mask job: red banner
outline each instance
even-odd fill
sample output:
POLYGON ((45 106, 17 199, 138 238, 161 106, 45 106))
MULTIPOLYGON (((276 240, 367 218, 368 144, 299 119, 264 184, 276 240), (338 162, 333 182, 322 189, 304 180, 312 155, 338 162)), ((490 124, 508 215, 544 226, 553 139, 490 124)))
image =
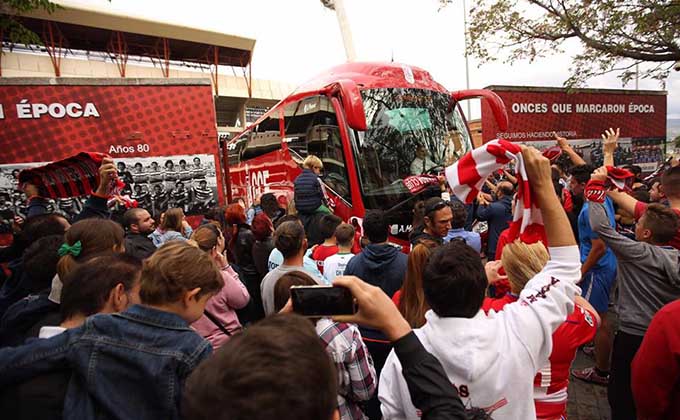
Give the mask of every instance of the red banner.
POLYGON ((651 92, 612 90, 583 90, 568 94, 564 89, 548 88, 488 87, 499 95, 504 102, 509 116, 509 126, 507 131, 499 132, 489 106, 482 99, 482 137, 484 142, 497 138, 523 142, 553 139, 553 131, 568 139, 601 139, 600 135, 609 127, 621 127, 621 138, 639 139, 666 138, 666 92, 651 92))
MULTIPOLYGON (((86 86, 83 80, 61 79, 29 79, 27 84, 12 84, 12 79, 3 79, 0 87, 0 234, 11 230, 11 221, 14 215, 26 217, 26 196, 20 188, 19 174, 24 171, 86 152, 107 154, 113 158, 118 170, 118 177, 125 185, 119 194, 137 202, 155 216, 173 207, 182 208, 187 215, 200 215, 223 200, 223 187, 217 138, 216 121, 211 84, 198 81, 192 85, 171 82, 140 84, 138 80, 119 79, 88 81, 86 86)), ((40 192, 51 198, 48 209, 72 216, 82 209, 83 196, 94 186, 70 182, 76 179, 87 180, 88 176, 58 171, 49 173, 60 178, 42 182, 64 190, 40 192)), ((65 165, 64 170, 70 170, 73 166, 65 165)), ((124 212, 124 207, 113 211, 124 212)))
POLYGON ((0 164, 27 162, 46 162, 63 159, 83 151, 106 153, 116 158, 139 157, 217 153, 215 113, 210 85, 187 86, 183 85, 150 85, 146 86, 124 85, 107 86, 55 85, 25 86, 0 84, 0 164))
POLYGON ((403 183, 406 188, 413 194, 417 194, 432 185, 437 185, 439 182, 437 177, 433 175, 413 175, 415 176, 410 176, 403 179, 403 183))

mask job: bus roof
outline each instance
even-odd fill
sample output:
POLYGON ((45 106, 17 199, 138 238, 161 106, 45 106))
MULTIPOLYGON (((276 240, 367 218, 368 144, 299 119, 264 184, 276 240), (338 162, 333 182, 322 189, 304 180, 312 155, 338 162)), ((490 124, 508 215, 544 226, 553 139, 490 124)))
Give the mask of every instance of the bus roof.
MULTIPOLYGON (((248 126, 243 132, 267 118, 281 107, 323 90, 328 86, 340 80, 350 80, 356 83, 360 89, 389 88, 414 88, 431 90, 448 93, 447 89, 435 81, 428 72, 420 68, 402 63, 368 62, 349 62, 331 68, 327 70, 301 85, 285 98, 274 106, 254 123, 248 126)), ((241 137, 241 133, 229 142, 231 142, 241 137)))
POLYGON ((342 79, 348 79, 353 81, 362 89, 383 88, 387 87, 400 88, 417 88, 448 92, 443 86, 433 80, 428 72, 420 68, 402 63, 366 62, 351 62, 336 66, 316 76, 296 89, 292 94, 318 90, 332 83, 342 79), (409 82, 409 72, 412 76, 409 82))

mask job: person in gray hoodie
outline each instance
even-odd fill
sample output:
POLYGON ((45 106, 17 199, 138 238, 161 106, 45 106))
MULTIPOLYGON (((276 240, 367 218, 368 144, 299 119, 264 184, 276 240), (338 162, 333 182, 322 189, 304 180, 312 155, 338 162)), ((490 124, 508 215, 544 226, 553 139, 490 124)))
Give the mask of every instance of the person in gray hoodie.
POLYGON ((668 303, 680 298, 680 251, 668 245, 678 230, 679 218, 671 209, 660 204, 650 204, 635 228, 635 241, 618 233, 610 225, 602 202, 605 196, 605 182, 607 178, 607 169, 603 167, 594 172, 586 188, 585 194, 589 202, 589 216, 591 227, 614 253, 617 259, 617 273, 616 282, 618 289, 616 303, 620 319, 613 346, 611 371, 608 389, 608 397, 612 412, 612 419, 636 419, 635 407, 631 387, 631 364, 652 319, 658 310, 668 303))

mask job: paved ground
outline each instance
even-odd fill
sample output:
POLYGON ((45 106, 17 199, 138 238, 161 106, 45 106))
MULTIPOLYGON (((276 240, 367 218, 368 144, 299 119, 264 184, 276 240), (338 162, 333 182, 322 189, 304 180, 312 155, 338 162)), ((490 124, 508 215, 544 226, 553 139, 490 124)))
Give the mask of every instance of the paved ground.
MULTIPOLYGON (((609 420, 611 419, 607 396, 607 390, 605 386, 590 384, 571 377, 568 391, 569 397, 567 412, 567 416, 569 420, 609 420)), ((577 357, 573 364, 572 368, 579 368, 592 366, 594 361, 579 350, 577 357)))

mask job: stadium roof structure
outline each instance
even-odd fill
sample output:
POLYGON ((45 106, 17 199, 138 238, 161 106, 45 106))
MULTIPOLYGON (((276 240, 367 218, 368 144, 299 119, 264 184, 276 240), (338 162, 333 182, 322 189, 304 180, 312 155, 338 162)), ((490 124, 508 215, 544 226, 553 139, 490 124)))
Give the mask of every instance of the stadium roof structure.
MULTIPOLYGON (((241 68, 248 87, 249 95, 253 92, 251 87, 252 73, 250 67, 255 40, 208 30, 155 21, 139 17, 123 15, 107 10, 81 6, 77 4, 60 3, 60 7, 51 14, 41 10, 32 11, 19 17, 22 24, 40 36, 54 68, 55 76, 59 77, 61 60, 69 50, 105 52, 118 66, 121 77, 125 77, 125 73, 128 56, 137 56, 150 58, 154 62, 160 64, 164 77, 169 77, 169 63, 189 63, 210 68, 213 84, 217 93, 218 69, 219 65, 241 68)), ((7 41, 5 35, 2 41, 7 41)))

